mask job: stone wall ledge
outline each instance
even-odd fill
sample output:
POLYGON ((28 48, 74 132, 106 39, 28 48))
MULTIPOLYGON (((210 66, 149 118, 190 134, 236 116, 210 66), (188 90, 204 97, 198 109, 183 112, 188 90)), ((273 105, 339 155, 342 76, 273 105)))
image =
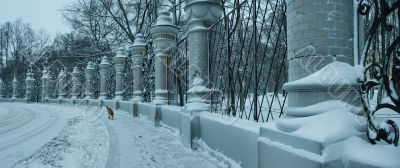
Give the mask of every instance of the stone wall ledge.
MULTIPOLYGON (((49 99, 48 103, 63 104, 87 105, 91 102, 102 102, 117 107, 116 109, 143 116, 155 123, 155 127, 160 125, 156 123, 161 122, 180 131, 181 139, 185 136, 190 136, 194 133, 192 127, 195 126, 199 128, 200 132, 200 139, 211 148, 238 162, 244 168, 248 168, 293 167, 317 167, 342 167, 355 168, 361 166, 375 168, 380 167, 360 162, 356 160, 335 160, 325 161, 321 160, 321 152, 325 148, 322 144, 313 140, 292 135, 274 128, 275 122, 265 123, 256 123, 246 120, 231 118, 225 118, 212 113, 202 112, 194 117, 189 113, 184 113, 181 107, 166 105, 157 105, 149 103, 107 100, 88 99, 69 99, 55 100, 49 99), (193 119, 198 119, 200 125, 191 125, 193 119), (293 148, 294 152, 289 150, 293 148), (182 124, 182 123, 190 122, 186 124, 182 124), (301 151, 300 153, 295 151, 301 151)), ((0 99, 0 102, 15 102, 11 99, 0 99)), ((96 106, 102 103, 95 103, 96 106)))
POLYGON ((361 89, 361 85, 359 84, 342 84, 324 85, 316 83, 314 84, 305 84, 291 85, 287 85, 284 87, 283 88, 284 90, 289 92, 302 91, 325 91, 325 92, 329 90, 342 91, 347 91, 351 90, 360 91, 361 89))

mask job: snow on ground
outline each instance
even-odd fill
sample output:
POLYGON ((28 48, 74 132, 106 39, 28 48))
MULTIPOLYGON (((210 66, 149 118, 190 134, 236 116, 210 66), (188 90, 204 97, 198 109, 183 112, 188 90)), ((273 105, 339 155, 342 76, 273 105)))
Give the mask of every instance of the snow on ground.
MULTIPOLYGON (((308 116, 306 117, 290 117, 286 116, 268 124, 268 128, 284 131, 293 135, 321 143, 324 147, 321 156, 301 149, 297 149, 279 142, 265 141, 266 143, 286 151, 297 154, 316 161, 328 163, 331 161, 340 160, 346 165, 350 162, 362 163, 366 165, 373 165, 377 167, 397 168, 400 167, 399 154, 400 156, 400 148, 393 145, 389 145, 384 142, 380 142, 376 145, 373 145, 368 141, 365 133, 367 120, 362 114, 362 110, 339 100, 332 100, 305 107, 293 109, 290 109, 290 114, 301 113, 297 116, 308 116)), ((386 119, 390 119, 400 125, 400 120, 399 115, 392 111, 387 109, 383 109, 377 112, 377 121, 382 123, 386 119)))
POLYGON ((389 145, 385 143, 378 144, 372 145, 365 139, 361 138, 357 136, 353 136, 345 140, 329 146, 325 149, 324 154, 324 159, 328 161, 336 159, 341 159, 345 164, 351 161, 365 164, 366 165, 372 165, 377 167, 390 168, 399 168, 400 166, 399 155, 400 157, 400 147, 396 147, 393 145, 389 145))
POLYGON ((194 151, 185 147, 181 142, 177 131, 165 126, 155 127, 153 123, 143 117, 135 118, 129 116, 126 112, 116 111, 115 120, 108 120, 104 109, 97 111, 101 114, 99 120, 93 120, 97 114, 91 112, 89 117, 86 113, 81 112, 88 108, 70 106, 16 103, 0 103, 0 159, 1 167, 73 167, 149 167, 153 168, 162 167, 205 167, 210 168, 217 167, 238 167, 237 164, 205 148, 194 151))
POLYGON ((45 145, 37 152, 25 159, 19 161, 15 167, 18 168, 23 168, 30 167, 35 168, 58 167, 80 167, 85 168, 104 167, 107 158, 108 148, 108 141, 107 130, 101 122, 88 122, 82 117, 76 117, 70 120, 69 120, 66 126, 60 134, 45 145))
POLYGON ((164 126, 162 127, 154 127, 154 123, 151 122, 144 117, 138 118, 129 117, 127 113, 118 111, 114 121, 103 119, 108 129, 111 138, 110 143, 111 148, 119 150, 111 150, 108 164, 109 163, 116 167, 146 167, 153 168, 166 167, 187 168, 194 167, 192 168, 203 167, 211 168, 224 167, 230 167, 228 162, 216 159, 203 149, 193 151, 183 146, 183 145, 179 139, 179 133, 175 130, 164 126))
POLYGON ((44 145, 58 135, 58 134, 63 128, 69 119, 77 115, 77 113, 67 108, 62 108, 46 105, 39 105, 31 104, 33 105, 21 104, 1 103, 0 108, 0 159, 1 167, 10 167, 19 161, 28 157, 37 151, 44 145))
POLYGON ((291 133, 297 136, 313 140, 321 143, 325 145, 338 141, 343 140, 349 137, 363 134, 366 127, 366 118, 360 115, 360 109, 339 100, 331 100, 300 108, 294 109, 289 113, 292 114, 299 113, 299 116, 308 116, 306 117, 298 117, 286 116, 276 122, 276 127, 283 131, 291 133))

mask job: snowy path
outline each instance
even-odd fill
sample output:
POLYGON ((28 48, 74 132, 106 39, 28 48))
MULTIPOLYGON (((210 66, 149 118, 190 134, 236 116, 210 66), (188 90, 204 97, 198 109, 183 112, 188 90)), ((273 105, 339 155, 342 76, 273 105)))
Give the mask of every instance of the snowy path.
POLYGON ((117 110, 115 120, 108 120, 104 111, 100 119, 93 121, 89 121, 82 114, 83 108, 70 106, 12 103, 0 103, 0 159, 1 167, 30 167, 34 168, 51 167, 128 167, 148 168, 169 167, 205 167, 209 168, 218 167, 231 167, 229 162, 225 161, 222 156, 218 159, 214 158, 215 153, 200 149, 193 151, 183 146, 179 139, 178 133, 174 130, 166 127, 154 127, 154 124, 143 118, 134 118, 123 112, 117 110))
POLYGON ((0 159, 1 167, 10 167, 18 161, 31 155, 52 139, 57 136, 66 124, 68 119, 77 115, 77 113, 69 112, 64 109, 45 105, 12 104, 6 103, 1 103, 0 108, 0 159), (50 113, 50 109, 52 109, 50 113))
POLYGON ((229 167, 222 162, 210 156, 207 151, 201 150, 193 151, 183 146, 179 139, 178 133, 171 129, 164 127, 154 127, 154 124, 145 119, 129 117, 125 112, 118 112, 116 116, 115 120, 106 120, 105 117, 103 119, 109 132, 111 138, 110 142, 110 146, 117 150, 111 150, 108 165, 107 167, 134 167, 143 168, 147 167, 152 168, 176 167, 187 168, 194 167, 192 168, 205 167, 209 168, 220 167, 229 167))

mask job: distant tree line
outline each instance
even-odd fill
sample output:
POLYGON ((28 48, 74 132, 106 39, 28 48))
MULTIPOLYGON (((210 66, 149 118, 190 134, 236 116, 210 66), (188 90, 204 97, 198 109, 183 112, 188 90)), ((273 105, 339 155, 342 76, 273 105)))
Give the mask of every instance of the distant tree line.
MULTIPOLYGON (((49 34, 44 30, 34 30, 30 24, 24 22, 20 19, 11 22, 7 22, 0 25, 0 77, 4 82, 7 89, 5 90, 7 95, 10 95, 11 87, 11 82, 14 74, 18 81, 23 81, 30 63, 33 63, 45 54, 49 49, 51 47, 49 34)), ((23 93, 24 89, 24 83, 20 82, 19 93, 23 93)))
MULTIPOLYGON (((12 23, 6 23, 1 26, 0 35, 0 54, 4 59, 1 65, 1 78, 10 87, 13 74, 17 74, 18 81, 23 82, 29 63, 35 64, 33 68, 39 79, 44 66, 57 65, 51 67, 51 76, 56 77, 61 68, 68 72, 72 71, 73 66, 78 66, 82 71, 89 60, 98 64, 104 55, 110 58, 116 54, 116 49, 120 47, 128 48, 135 41, 135 35, 139 32, 144 34, 149 46, 151 46, 150 29, 157 19, 159 11, 163 9, 170 11, 174 22, 179 27, 178 42, 185 40, 187 28, 184 13, 185 0, 139 0, 135 1, 123 0, 72 0, 61 10, 63 17, 71 28, 70 32, 56 34, 52 40, 46 31, 34 31, 29 24, 18 20, 12 23), (64 66, 59 66, 54 61, 62 62, 64 66)), ((287 64, 280 59, 286 55, 286 44, 285 39, 286 29, 285 20, 282 20, 284 1, 278 0, 271 1, 256 0, 257 7, 256 12, 256 17, 253 16, 252 8, 253 1, 221 0, 220 4, 224 6, 223 15, 218 25, 227 33, 219 36, 224 38, 226 43, 220 49, 219 54, 224 53, 220 61, 228 66, 223 72, 227 72, 227 83, 222 84, 224 88, 232 91, 231 96, 235 95, 239 87, 253 88, 252 79, 251 62, 257 62, 260 94, 274 91, 276 87, 280 89, 286 78, 287 64), (254 34, 256 34, 257 51, 253 49, 254 34), (257 25, 257 32, 253 34, 253 19, 257 25), (267 82, 266 78, 273 81, 279 81, 277 85, 267 82), (279 75, 281 71, 285 71, 284 75, 279 75), (238 62, 249 62, 242 65, 238 62), (248 86, 238 86, 239 83, 248 86), (246 61, 240 59, 246 57, 246 61), (267 75, 272 73, 271 77, 267 75)), ((144 62, 145 84, 150 86, 154 80, 154 66, 153 62, 154 54, 150 51, 144 62)), ((132 81, 129 66, 129 59, 126 70, 126 81, 132 81)), ((186 80, 180 79, 183 88, 187 85, 186 80)), ((154 87, 144 88, 151 93, 154 87)), ((178 69, 186 70, 186 67, 174 67, 178 69)), ((180 58, 178 60, 188 61, 180 58)))

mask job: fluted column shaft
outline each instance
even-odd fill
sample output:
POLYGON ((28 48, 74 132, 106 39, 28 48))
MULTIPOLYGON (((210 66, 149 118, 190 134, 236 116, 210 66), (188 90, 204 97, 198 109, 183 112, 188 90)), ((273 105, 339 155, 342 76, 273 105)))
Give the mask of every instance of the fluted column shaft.
POLYGON ((104 56, 99 66, 100 70, 100 95, 99 99, 107 99, 108 97, 108 92, 107 77, 109 73, 110 62, 109 64, 108 59, 106 56, 104 56))
POLYGON ((26 81, 26 90, 25 97, 27 101, 32 101, 33 97, 32 93, 33 89, 33 85, 35 81, 34 76, 33 78, 33 74, 30 70, 27 74, 27 77, 25 81, 26 81))
POLYGON ((72 74, 72 85, 73 83, 72 88, 71 99, 77 99, 80 94, 80 89, 81 91, 80 87, 81 86, 80 83, 79 75, 80 77, 80 72, 78 68, 79 67, 74 67, 72 74))
POLYGON ((114 57, 115 69, 116 72, 115 79, 115 100, 122 100, 124 99, 123 92, 124 94, 123 82, 124 68, 127 56, 126 58, 123 47, 122 49, 121 47, 118 51, 117 55, 114 57))
POLYGON ((209 103, 211 94, 211 90, 209 87, 208 74, 209 76, 209 57, 213 57, 208 50, 209 44, 213 37, 209 31, 209 27, 217 22, 222 14, 222 7, 217 0, 188 0, 185 7, 185 11, 188 17, 189 30, 188 35, 188 44, 189 66, 189 77, 188 104, 184 106, 191 109, 187 111, 205 111, 209 110, 209 103), (193 107, 192 103, 197 105, 193 107))
POLYGON ((85 99, 92 99, 94 98, 93 87, 93 74, 95 69, 94 66, 93 62, 89 62, 85 70, 86 87, 85 88, 85 99))
POLYGON ((3 98, 4 96, 4 84, 1 78, 0 81, 0 98, 3 98))
POLYGON ((172 23, 172 19, 168 11, 161 11, 157 20, 156 24, 151 28, 151 32, 153 40, 153 46, 155 53, 155 97, 152 103, 159 104, 166 104, 172 96, 169 95, 173 94, 171 91, 173 81, 168 81, 173 74, 170 68, 171 59, 173 52, 176 47, 176 37, 178 32, 178 28, 172 23))
POLYGON ((135 41, 133 45, 130 50, 131 52, 132 58, 132 63, 133 83, 133 92, 132 101, 137 102, 141 102, 143 98, 142 99, 143 83, 142 68, 143 62, 143 58, 147 51, 146 44, 144 40, 143 35, 140 33, 136 35, 135 41))
POLYGON ((58 76, 58 99, 64 99, 66 96, 66 74, 64 70, 61 70, 58 76))
POLYGON ((12 97, 13 99, 17 98, 17 86, 18 82, 16 78, 16 76, 14 76, 12 83, 13 90, 12 97))
POLYGON ((49 90, 48 86, 49 88, 48 83, 49 83, 48 81, 49 79, 48 72, 47 68, 44 68, 43 72, 42 70, 42 79, 41 77, 42 81, 42 101, 47 101, 45 100, 49 99, 49 96, 48 91, 49 90))

